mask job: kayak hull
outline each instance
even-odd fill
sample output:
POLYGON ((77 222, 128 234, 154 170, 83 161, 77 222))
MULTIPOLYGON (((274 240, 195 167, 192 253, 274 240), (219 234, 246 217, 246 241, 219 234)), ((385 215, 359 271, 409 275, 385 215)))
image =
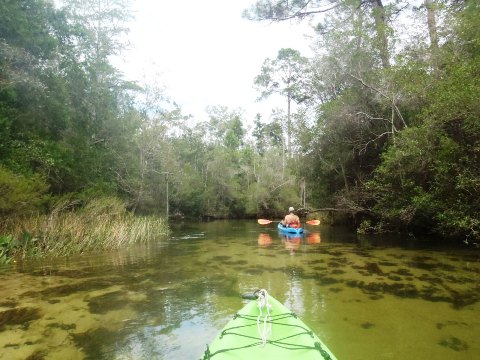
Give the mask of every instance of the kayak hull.
POLYGON ((267 313, 266 307, 260 309, 256 300, 252 300, 247 304, 230 320, 217 337, 207 348, 202 359, 225 360, 253 359, 272 360, 286 359, 305 360, 315 359, 326 360, 336 360, 335 356, 318 337, 292 312, 271 296, 268 296, 269 312, 269 317, 266 317, 267 313), (269 327, 268 335, 263 342, 262 336, 269 327))
POLYGON ((280 232, 287 234, 303 234, 304 230, 302 227, 298 228, 284 227, 280 222, 277 227, 280 232))

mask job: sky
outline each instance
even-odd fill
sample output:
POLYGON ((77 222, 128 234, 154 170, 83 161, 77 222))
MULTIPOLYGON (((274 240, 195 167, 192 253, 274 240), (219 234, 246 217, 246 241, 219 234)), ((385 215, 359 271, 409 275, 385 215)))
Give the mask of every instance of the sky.
POLYGON ((242 108, 247 121, 252 120, 256 113, 261 113, 266 120, 274 107, 284 107, 284 99, 277 97, 259 102, 255 101, 259 94, 253 87, 254 77, 260 73, 262 63, 267 58, 275 58, 279 49, 288 47, 298 50, 305 56, 311 55, 308 36, 313 33, 307 23, 288 23, 254 22, 241 18, 242 10, 254 4, 255 0, 132 0, 135 19, 130 25, 129 41, 130 49, 124 52, 120 59, 115 60, 115 64, 124 74, 127 79, 150 83, 154 82, 157 86, 166 88, 166 94, 181 106, 184 114, 191 114, 198 119, 206 118, 205 107, 220 105, 233 109, 242 108))

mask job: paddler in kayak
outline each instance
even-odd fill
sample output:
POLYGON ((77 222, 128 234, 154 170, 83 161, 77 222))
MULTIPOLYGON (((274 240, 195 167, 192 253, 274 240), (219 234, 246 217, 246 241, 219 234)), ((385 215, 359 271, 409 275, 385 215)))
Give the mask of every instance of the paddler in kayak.
POLYGON ((294 213, 294 209, 293 207, 289 207, 289 212, 280 223, 285 227, 299 228, 301 226, 299 217, 295 214, 294 213))

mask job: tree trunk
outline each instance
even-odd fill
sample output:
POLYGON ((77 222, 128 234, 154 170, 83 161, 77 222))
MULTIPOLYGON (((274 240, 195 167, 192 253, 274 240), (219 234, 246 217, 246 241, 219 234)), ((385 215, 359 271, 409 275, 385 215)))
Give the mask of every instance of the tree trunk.
POLYGON ((287 144, 288 158, 291 158, 292 154, 291 149, 291 97, 290 92, 287 96, 287 144))
POLYGON ((167 171, 166 176, 166 215, 167 221, 169 218, 169 174, 167 171))
POLYGON ((359 8, 357 8, 354 13, 353 22, 356 35, 356 50, 359 51, 363 48, 364 44, 363 43, 363 33, 365 32, 364 25, 364 15, 363 11, 359 8))
POLYGON ((302 198, 302 204, 303 208, 306 208, 306 182, 304 178, 303 181, 301 188, 302 198))
POLYGON ((283 133, 282 135, 282 182, 285 178, 285 169, 286 165, 285 156, 286 149, 285 148, 285 141, 283 133))
POLYGON ((373 6, 373 14, 375 23, 376 39, 377 45, 382 63, 383 68, 390 68, 390 56, 388 46, 388 40, 386 30, 388 26, 387 24, 386 17, 385 9, 383 5, 382 0, 369 0, 373 6))
POLYGON ((349 188, 348 181, 346 175, 346 170, 340 158, 339 161, 339 162, 341 169, 342 176, 344 181, 344 185, 347 192, 349 192, 349 188))
POLYGON ((135 212, 137 208, 140 203, 143 196, 144 186, 145 171, 145 167, 144 154, 142 149, 140 149, 140 160, 139 158, 140 164, 140 186, 138 190, 137 196, 132 210, 135 214, 135 212))
POLYGON ((431 64, 436 74, 439 68, 438 63, 438 50, 439 46, 438 43, 438 39, 436 19, 436 9, 434 0, 424 0, 424 4, 426 8, 427 12, 427 24, 429 33, 430 41, 430 52, 431 64))

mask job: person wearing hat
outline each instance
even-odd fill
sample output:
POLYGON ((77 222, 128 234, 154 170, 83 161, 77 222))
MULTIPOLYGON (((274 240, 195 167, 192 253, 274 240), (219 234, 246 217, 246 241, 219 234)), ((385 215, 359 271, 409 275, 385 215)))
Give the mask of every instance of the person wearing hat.
POLYGON ((293 207, 289 207, 289 212, 281 222, 282 225, 286 227, 300 228, 300 220, 298 216, 294 214, 294 209, 293 207))

